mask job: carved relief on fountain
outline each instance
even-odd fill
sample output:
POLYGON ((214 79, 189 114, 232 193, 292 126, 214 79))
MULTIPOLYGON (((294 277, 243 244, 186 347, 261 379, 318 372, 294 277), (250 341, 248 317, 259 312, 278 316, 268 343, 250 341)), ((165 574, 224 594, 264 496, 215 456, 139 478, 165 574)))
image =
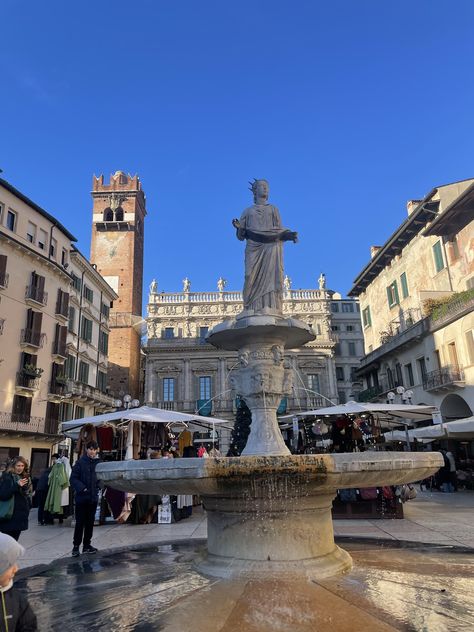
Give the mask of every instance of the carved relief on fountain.
POLYGON ((257 407, 257 408, 274 409, 278 408, 282 397, 291 393, 292 383, 291 371, 285 368, 283 362, 284 346, 275 344, 256 348, 244 348, 239 351, 239 359, 240 367, 236 368, 230 380, 232 388, 245 400, 250 408, 257 407))

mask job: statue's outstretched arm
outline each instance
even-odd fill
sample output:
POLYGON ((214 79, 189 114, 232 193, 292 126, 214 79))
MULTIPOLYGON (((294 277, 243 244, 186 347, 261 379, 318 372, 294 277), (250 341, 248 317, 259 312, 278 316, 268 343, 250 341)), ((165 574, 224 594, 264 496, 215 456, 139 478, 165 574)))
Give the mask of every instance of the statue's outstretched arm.
POLYGON ((234 218, 232 221, 232 225, 236 228, 236 235, 238 239, 242 241, 246 239, 247 235, 246 232, 247 232, 245 228, 243 228, 238 219, 234 218))

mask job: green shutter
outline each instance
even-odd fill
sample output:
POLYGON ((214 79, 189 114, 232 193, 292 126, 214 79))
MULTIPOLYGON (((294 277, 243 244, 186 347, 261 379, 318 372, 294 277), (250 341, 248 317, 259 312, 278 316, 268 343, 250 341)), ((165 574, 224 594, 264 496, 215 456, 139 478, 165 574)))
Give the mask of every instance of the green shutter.
POLYGON ((440 272, 445 267, 443 257, 441 243, 439 239, 433 246, 433 251, 435 263, 436 273, 440 272))
POLYGON ((363 323, 364 327, 369 327, 372 325, 371 321, 370 306, 369 306, 363 310, 363 323))
POLYGON ((392 285, 393 285, 395 297, 395 300, 396 304, 399 304, 400 300, 399 299, 399 295, 397 281, 394 281, 392 285))
POLYGON ((400 279, 402 291, 402 296, 403 298, 407 298, 409 294, 408 289, 408 287, 406 274, 405 272, 401 274, 400 279))

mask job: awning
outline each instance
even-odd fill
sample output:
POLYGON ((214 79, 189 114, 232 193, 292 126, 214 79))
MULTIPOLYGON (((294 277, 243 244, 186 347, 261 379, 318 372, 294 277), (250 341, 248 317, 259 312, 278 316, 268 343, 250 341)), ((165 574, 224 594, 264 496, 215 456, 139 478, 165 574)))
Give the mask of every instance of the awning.
POLYGON ((86 424, 91 424, 97 426, 107 423, 117 423, 121 421, 139 421, 147 423, 161 423, 170 424, 179 423, 188 424, 193 422, 200 426, 211 427, 214 425, 228 424, 230 428, 234 426, 232 421, 217 418, 185 413, 146 406, 142 407, 102 414, 84 418, 62 422, 62 430, 66 431, 81 427, 86 424))
POLYGON ((435 406, 417 405, 370 403, 363 403, 352 401, 345 404, 305 411, 301 411, 287 417, 298 416, 332 416, 374 414, 382 414, 396 418, 417 420, 419 421, 432 419, 432 415, 439 411, 435 406))

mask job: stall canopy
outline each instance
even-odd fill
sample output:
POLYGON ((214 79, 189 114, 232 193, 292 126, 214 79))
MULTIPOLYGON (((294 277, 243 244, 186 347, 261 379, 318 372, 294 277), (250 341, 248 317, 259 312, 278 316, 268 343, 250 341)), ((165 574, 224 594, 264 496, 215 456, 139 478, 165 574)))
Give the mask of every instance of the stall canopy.
MULTIPOLYGON (((445 423, 432 425, 426 427, 409 430, 408 434, 411 442, 415 439, 425 442, 446 438, 459 439, 469 439, 474 440, 474 417, 462 419, 445 423)), ((384 432, 385 441, 405 441, 405 432, 400 431, 384 432)))
POLYGON ((184 424, 195 424, 199 426, 208 428, 217 425, 227 424, 232 428, 232 421, 217 418, 185 413, 146 406, 125 410, 68 421, 62 422, 62 430, 66 432, 73 430, 87 424, 91 424, 95 426, 122 421, 139 421, 147 423, 184 424))
POLYGON ((400 419, 408 419, 416 421, 422 421, 432 419, 433 412, 437 414, 438 410, 435 406, 417 405, 370 403, 363 403, 351 401, 348 403, 329 407, 305 411, 301 411, 287 417, 287 418, 295 416, 301 417, 308 416, 330 416, 376 414, 385 415, 400 419))

